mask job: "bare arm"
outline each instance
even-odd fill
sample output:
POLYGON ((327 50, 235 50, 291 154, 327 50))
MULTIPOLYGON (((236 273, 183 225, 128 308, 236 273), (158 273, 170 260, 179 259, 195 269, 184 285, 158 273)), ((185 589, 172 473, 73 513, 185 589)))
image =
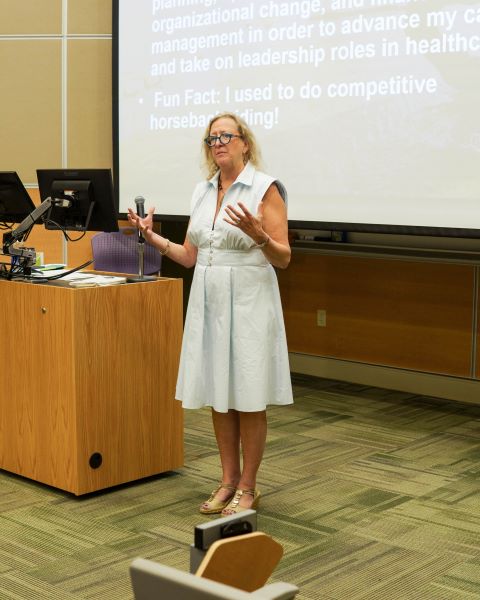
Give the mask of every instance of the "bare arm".
POLYGON ((226 211, 229 218, 223 219, 230 224, 240 229, 252 238, 257 245, 263 245, 262 250, 270 263, 274 266, 280 268, 286 268, 290 262, 291 251, 288 239, 288 223, 285 203, 281 197, 275 184, 271 184, 261 201, 256 217, 250 213, 243 203, 239 202, 237 208, 227 204, 226 211))
POLYGON ((164 237, 158 234, 153 231, 153 219, 154 207, 150 207, 144 219, 141 219, 132 209, 128 208, 128 220, 133 226, 140 230, 143 236, 147 242, 156 248, 159 252, 185 267, 189 268, 195 265, 197 256, 197 248, 189 242, 187 236, 183 244, 184 245, 171 242, 164 237))

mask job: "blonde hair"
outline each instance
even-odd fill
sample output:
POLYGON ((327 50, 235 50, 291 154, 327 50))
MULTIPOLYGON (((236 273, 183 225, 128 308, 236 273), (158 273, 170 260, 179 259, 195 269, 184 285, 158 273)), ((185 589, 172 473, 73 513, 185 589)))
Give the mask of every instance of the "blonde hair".
POLYGON ((247 150, 244 156, 245 165, 249 160, 258 169, 261 165, 261 153, 253 133, 245 121, 236 114, 225 112, 214 116, 210 121, 206 129, 202 140, 202 144, 204 156, 204 165, 207 175, 207 179, 212 178, 219 169, 213 158, 211 148, 207 146, 203 140, 210 135, 210 131, 213 123, 222 118, 228 118, 234 121, 237 127, 239 133, 242 137, 247 146, 247 150))

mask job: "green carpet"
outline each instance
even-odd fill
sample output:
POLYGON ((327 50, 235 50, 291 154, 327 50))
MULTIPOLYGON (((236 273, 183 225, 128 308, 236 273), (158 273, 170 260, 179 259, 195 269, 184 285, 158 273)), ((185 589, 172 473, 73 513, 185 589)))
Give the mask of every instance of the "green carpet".
MULTIPOLYGON (((294 376, 295 406, 268 409, 269 433, 266 452, 258 483, 263 495, 258 518, 259 527, 283 544, 285 554, 272 579, 293 582, 301 588, 297 599, 348 600, 451 600, 480 599, 480 407, 333 381, 294 376)), ((219 479, 218 458, 208 410, 187 411, 185 431, 186 467, 179 471, 82 498, 76 497, 0 471, 0 600, 66 600, 79 599, 132 600, 128 567, 134 557, 143 556, 187 571, 194 526, 206 520, 196 511, 219 479)))

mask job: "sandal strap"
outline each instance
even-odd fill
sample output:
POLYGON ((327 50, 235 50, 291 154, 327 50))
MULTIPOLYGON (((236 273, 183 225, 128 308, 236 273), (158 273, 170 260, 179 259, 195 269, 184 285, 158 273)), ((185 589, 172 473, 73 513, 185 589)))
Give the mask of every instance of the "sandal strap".
POLYGON ((238 505, 242 496, 245 494, 251 495, 251 496, 255 497, 256 491, 255 489, 237 489, 233 498, 230 503, 230 507, 235 509, 238 505))
POLYGON ((216 492, 223 488, 233 492, 235 492, 237 488, 234 485, 230 484, 226 484, 222 483, 217 487, 216 492))
POLYGON ((253 496, 257 493, 257 490, 253 489, 242 489, 244 490, 239 490, 241 491, 245 494, 247 494, 253 496))
POLYGON ((230 484, 226 484, 220 483, 212 492, 208 501, 206 502, 209 502, 214 499, 215 495, 223 488, 228 490, 234 492, 236 491, 236 487, 230 484))

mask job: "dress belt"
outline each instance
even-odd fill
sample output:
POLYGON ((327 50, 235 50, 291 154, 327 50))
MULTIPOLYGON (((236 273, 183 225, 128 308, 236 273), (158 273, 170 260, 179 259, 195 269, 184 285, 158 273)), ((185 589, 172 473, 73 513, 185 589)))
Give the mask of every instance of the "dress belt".
POLYGON ((197 265, 213 267, 216 266, 229 266, 233 267, 242 266, 266 267, 270 264, 266 259, 261 249, 253 248, 249 250, 243 251, 209 248, 199 248, 197 255, 197 265))

